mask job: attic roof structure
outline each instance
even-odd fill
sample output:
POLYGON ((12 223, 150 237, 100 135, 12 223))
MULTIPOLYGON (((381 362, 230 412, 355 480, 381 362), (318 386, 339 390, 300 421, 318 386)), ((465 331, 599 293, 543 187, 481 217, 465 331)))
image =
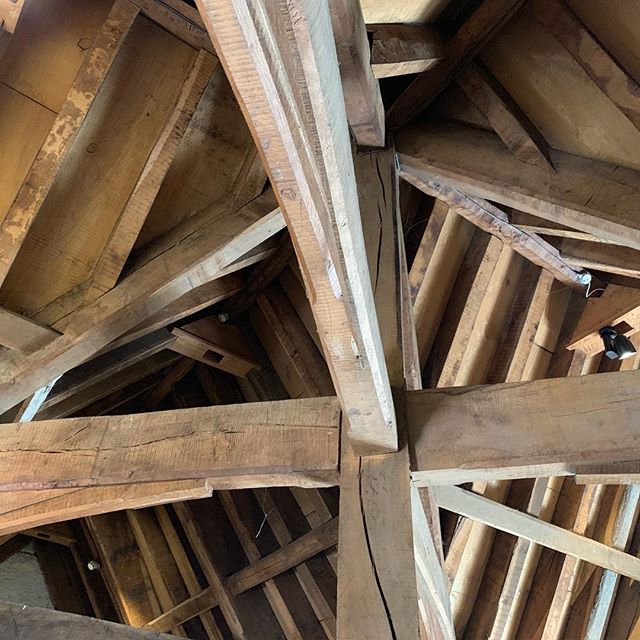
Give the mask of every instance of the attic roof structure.
POLYGON ((587 0, 0 0, 0 640, 159 640, 170 635, 198 640, 624 640, 640 637, 640 316, 640 3, 587 0))

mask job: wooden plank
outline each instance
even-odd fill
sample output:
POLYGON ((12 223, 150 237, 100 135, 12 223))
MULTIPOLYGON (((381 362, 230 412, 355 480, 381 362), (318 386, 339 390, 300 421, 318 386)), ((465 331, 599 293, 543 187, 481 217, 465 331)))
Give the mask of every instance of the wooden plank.
POLYGON ((282 229, 284 222, 279 212, 272 213, 273 207, 270 198, 257 199, 237 212, 222 211, 205 227, 192 235, 173 249, 158 256, 126 278, 112 290, 94 302, 72 314, 56 325, 64 334, 30 357, 20 357, 16 354, 5 354, 0 361, 0 410, 6 410, 59 375, 82 363, 111 342, 168 307, 196 288, 212 281, 228 272, 233 263, 282 229))
POLYGON ((238 594, 266 581, 271 578, 300 564, 316 554, 326 550, 338 543, 338 518, 333 518, 291 542, 278 550, 262 558, 253 560, 250 566, 241 570, 229 578, 229 587, 234 594, 238 594))
POLYGON ((57 331, 33 321, 33 320, 4 308, 0 308, 0 345, 28 354, 38 350, 60 335, 57 331))
POLYGON ((367 31, 372 39, 371 48, 371 67, 376 78, 393 77, 422 72, 436 65, 443 58, 443 50, 440 36, 434 28, 427 25, 401 24, 367 24, 367 31))
POLYGON ((330 486, 337 481, 337 464, 340 412, 335 398, 325 398, 177 410, 130 416, 114 416, 66 419, 36 423, 6 425, 2 430, 0 488, 5 491, 89 486, 218 477, 222 487, 252 486, 266 486, 280 482, 303 486, 330 486), (26 457, 32 462, 25 466, 26 457))
POLYGON ((5 631, 7 640, 35 639, 41 637, 46 637, 52 640, 79 640, 90 637, 96 640, 169 640, 172 636, 132 628, 127 626, 83 616, 57 611, 4 602, 0 602, 0 623, 5 631))
POLYGON ((458 79, 458 83, 467 96, 484 115, 492 127, 516 158, 526 163, 530 163, 553 169, 549 153, 549 146, 539 131, 506 90, 481 62, 472 62, 462 71, 458 79))
POLYGON ((640 278, 640 252, 634 249, 608 244, 604 244, 575 239, 565 239, 560 248, 560 258, 575 269, 581 269, 595 270, 627 276, 634 278, 640 278))
POLYGON ((423 109, 453 81, 457 75, 478 52, 517 10, 522 3, 522 0, 490 0, 479 6, 450 40, 445 44, 443 61, 438 65, 421 73, 398 98, 387 112, 387 125, 394 131, 421 113, 423 109))
POLYGON ((486 200, 471 197, 455 187, 434 181, 414 166, 403 164, 401 166, 401 175, 413 185, 428 194, 443 200, 456 212, 483 230, 497 237, 533 263, 548 270, 563 284, 577 288, 584 288, 577 280, 578 272, 564 260, 558 250, 539 237, 529 235, 510 224, 506 214, 486 200))
POLYGON ((402 166, 411 166, 424 173, 425 177, 454 187, 473 197, 478 197, 505 205, 591 234, 608 241, 635 248, 640 248, 640 223, 636 206, 640 199, 640 173, 616 165, 551 150, 551 156, 556 172, 533 165, 525 165, 513 157, 498 137, 491 133, 454 125, 431 126, 417 125, 404 129, 397 137, 396 143, 402 166))
POLYGON ((462 263, 471 241, 475 227, 441 201, 437 200, 426 228, 409 275, 409 280, 414 305, 413 309, 421 367, 425 366, 462 263))
POLYGON ((577 16, 566 3, 555 0, 537 0, 527 3, 526 11, 545 26, 569 52, 591 79, 627 117, 636 127, 640 127, 640 86, 611 56, 596 37, 588 31, 577 16))
POLYGON ((111 350, 67 372, 60 380, 56 387, 54 394, 49 397, 42 407, 44 409, 49 408, 73 396, 83 390, 118 373, 124 369, 148 358, 168 347, 174 340, 173 336, 165 329, 161 329, 123 347, 111 350))
POLYGON ((95 288, 101 292, 109 290, 116 284, 128 256, 145 221, 194 114, 206 87, 218 63, 214 56, 200 49, 178 95, 177 100, 156 141, 128 200, 112 232, 112 238, 118 237, 122 240, 117 243, 111 242, 102 253, 92 272, 90 288, 95 288))
POLYGON ((134 4, 139 7, 140 11, 145 15, 171 33, 196 49, 202 49, 210 53, 215 54, 214 48, 198 13, 193 7, 182 0, 129 0, 134 4))
POLYGON ((29 528, 77 518, 86 517, 127 509, 132 509, 207 497, 211 495, 212 489, 205 478, 197 480, 183 480, 161 483, 128 484, 115 486, 40 490, 15 492, 4 495, 0 512, 0 535, 14 533, 29 528))
POLYGON ((174 508, 190 545, 220 608, 234 640, 246 640, 243 624, 238 615, 236 599, 231 593, 211 558, 189 507, 182 503, 178 503, 174 508))
POLYGON ((555 550, 631 578, 635 580, 640 574, 640 559, 608 546, 534 517, 460 488, 451 486, 434 488, 434 494, 440 507, 450 510, 516 536, 521 537, 555 550))
POLYGON ((138 9, 125 0, 116 1, 101 31, 95 39, 76 76, 74 83, 24 181, 9 210, 0 224, 0 284, 4 281, 23 241, 58 173, 63 161, 89 110, 112 63, 136 17, 138 9))
POLYGON ((97 561, 111 597, 122 621, 132 626, 141 627, 149 620, 157 616, 160 612, 159 604, 151 583, 148 571, 139 549, 125 513, 114 513, 90 517, 85 520, 89 542, 94 550, 92 559, 97 561))
MULTIPOLYGON (((270 605, 287 640, 302 640, 301 631, 287 603, 285 593, 280 585, 274 578, 270 577, 260 583, 265 596, 270 605)), ((225 512, 246 556, 252 564, 259 561, 261 557, 260 551, 251 532, 243 520, 232 496, 228 491, 218 493, 225 512)))
POLYGON ((407 395, 407 407, 411 446, 413 478, 421 484, 456 484, 471 481, 558 475, 587 474, 594 476, 606 474, 610 481, 638 471, 638 456, 633 433, 626 416, 636 410, 637 398, 635 388, 640 372, 631 371, 570 378, 413 392, 407 395))
POLYGON ((543 219, 533 215, 514 210, 508 212, 509 221, 514 225, 526 232, 533 234, 581 240, 592 242, 605 242, 605 241, 593 235, 564 226, 552 221, 543 219))
POLYGON ((35 416, 38 421, 50 420, 69 417, 76 415, 83 410, 116 392, 168 368, 178 360, 178 356, 166 350, 162 350, 134 364, 130 364, 123 369, 103 379, 92 383, 66 398, 47 407, 42 406, 35 416))
MULTIPOLYGON (((601 576, 598 583, 596 600, 592 610, 589 615, 585 637, 591 640, 605 640, 609 621, 615 601, 620 579, 620 575, 607 569, 601 576)), ((640 505, 640 488, 637 484, 624 488, 624 493, 616 516, 611 544, 615 548, 624 551, 629 547, 636 527, 640 505)))
POLYGON ((379 86, 371 65, 370 45, 361 6, 359 0, 329 0, 332 26, 336 48, 348 123, 357 144, 366 147, 383 147, 385 143, 385 113, 379 86))
POLYGON ((192 49, 143 17, 138 17, 112 65, 88 114, 69 150, 49 192, 38 213, 3 284, 2 299, 6 306, 21 311, 50 326, 75 308, 103 293, 104 289, 93 286, 92 271, 120 271, 137 231, 136 226, 145 212, 144 207, 126 208, 127 202, 180 93, 181 87, 197 54, 192 49))
POLYGON ((365 253, 347 125, 336 55, 331 43, 332 33, 327 2, 312 3, 307 0, 274 3, 267 8, 262 3, 198 0, 199 8, 258 145, 292 237, 334 383, 350 422, 350 440, 359 453, 378 453, 397 449, 397 437, 391 393, 383 355, 369 274, 364 259, 365 253), (296 37, 288 40, 279 35, 282 29, 296 37))

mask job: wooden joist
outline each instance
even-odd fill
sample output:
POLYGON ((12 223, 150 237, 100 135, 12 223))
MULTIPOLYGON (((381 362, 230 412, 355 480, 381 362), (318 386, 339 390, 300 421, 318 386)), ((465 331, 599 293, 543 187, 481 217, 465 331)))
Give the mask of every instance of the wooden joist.
POLYGON ((211 496, 213 488, 206 479, 164 482, 151 482, 112 486, 38 490, 4 493, 0 510, 0 535, 18 532, 28 528, 78 518, 82 518, 120 510, 140 508, 211 496))
POLYGON ((55 378, 90 358, 108 344, 157 315, 162 315, 166 309, 184 297, 192 294, 195 288, 205 285, 241 266, 237 261, 283 228, 283 219, 268 196, 262 196, 236 212, 223 208, 203 227, 193 232, 188 238, 152 259, 134 272, 101 298, 72 314, 55 326, 66 335, 58 337, 36 353, 26 357, 16 353, 5 353, 0 361, 0 410, 5 411, 55 378))
POLYGON ((528 540, 636 580, 640 575, 640 559, 619 550, 516 510, 469 491, 454 486, 444 486, 433 489, 439 506, 478 521, 495 528, 528 540))
POLYGON ((591 482, 606 477, 609 482, 622 481, 628 475, 640 472, 640 456, 635 440, 634 426, 627 418, 638 410, 637 386, 640 372, 630 371, 579 377, 414 392, 406 396, 414 479, 421 484, 458 484, 462 482, 556 475, 588 475, 591 482))
POLYGON ((46 637, 52 640, 82 640, 88 638, 96 640, 170 640, 173 636, 137 629, 127 626, 83 616, 76 615, 54 610, 31 607, 26 605, 0 602, 0 625, 6 640, 16 640, 42 638, 46 637))
POLYGON ((3 308, 0 308, 0 345, 13 349, 25 354, 32 353, 50 342, 58 336, 59 332, 33 321, 26 317, 3 308))
POLYGON ((371 51, 371 67, 376 78, 394 77, 407 74, 420 73, 434 66, 441 60, 443 55, 441 39, 435 29, 427 25, 405 24, 367 24, 367 30, 372 38, 371 51))
POLYGON ((456 125, 415 125, 404 129, 397 137, 396 144, 402 165, 412 165, 430 179, 453 186, 467 194, 502 204, 586 232, 603 239, 638 249, 640 245, 640 218, 637 207, 640 200, 640 173, 620 166, 551 150, 551 159, 557 171, 517 161, 495 134, 456 125))
POLYGON ((113 7, 100 32, 87 52, 69 93, 9 210, 0 224, 0 284, 4 281, 21 245, 49 191, 78 132, 83 123, 109 69, 130 29, 138 13, 138 8, 126 0, 116 0, 113 7))
POLYGON ((395 417, 365 255, 347 123, 335 49, 331 46, 332 32, 328 3, 299 0, 272 4, 210 0, 199 0, 198 6, 254 136, 289 228, 336 390, 349 421, 351 441, 358 453, 376 453, 398 449, 395 417), (282 30, 292 36, 283 39, 282 30))
POLYGON ((340 411, 335 398, 274 403, 231 405, 124 416, 66 419, 46 422, 6 425, 2 430, 0 449, 0 490, 8 491, 92 486, 217 477, 221 488, 277 485, 281 483, 305 486, 329 486, 337 482, 338 450, 340 411))
POLYGON ((360 1, 356 0, 329 0, 329 5, 347 117, 350 128, 357 144, 366 147, 385 147, 385 113, 379 86, 371 64, 370 46, 360 1))
POLYGON ((593 270, 622 275, 634 278, 640 278, 640 252, 635 249, 608 244, 598 243, 577 239, 565 239, 560 246, 560 255, 563 260, 574 268, 593 270))
POLYGON ((443 59, 440 64, 421 73, 409 86, 392 105, 387 114, 387 126, 395 130, 415 117, 442 91, 455 79, 458 74, 522 4, 522 0, 488 0, 479 6, 451 39, 445 44, 443 59))
POLYGON ((550 158, 548 145, 538 130, 505 89, 481 62, 473 62, 466 67, 458 78, 458 83, 468 97, 485 116, 493 128, 515 157, 522 161, 553 169, 550 158))
POLYGON ((510 223, 506 214, 489 202, 480 198, 468 196, 456 187, 441 184, 431 179, 411 162, 402 161, 400 175, 422 191, 446 202, 451 209, 485 231, 499 238, 506 244, 535 264, 549 270, 561 283, 580 289, 584 289, 578 279, 578 272, 564 260, 558 250, 540 238, 522 231, 510 223))

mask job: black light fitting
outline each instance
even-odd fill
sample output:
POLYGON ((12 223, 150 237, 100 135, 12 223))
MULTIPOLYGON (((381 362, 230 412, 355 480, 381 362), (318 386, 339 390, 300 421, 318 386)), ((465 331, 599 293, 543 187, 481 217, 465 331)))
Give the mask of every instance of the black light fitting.
POLYGON ((618 334, 614 328, 610 326, 600 328, 599 333, 603 340, 605 355, 610 359, 624 359, 636 354, 636 349, 628 338, 622 334, 618 334))

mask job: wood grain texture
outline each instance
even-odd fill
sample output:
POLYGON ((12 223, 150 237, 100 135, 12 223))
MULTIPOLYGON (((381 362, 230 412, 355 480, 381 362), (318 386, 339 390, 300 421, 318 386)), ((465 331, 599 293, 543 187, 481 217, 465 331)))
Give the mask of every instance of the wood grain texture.
POLYGON ((514 535, 525 538, 563 553, 605 568, 622 575, 635 579, 640 575, 640 559, 619 550, 531 516, 458 487, 445 486, 434 489, 437 502, 443 507, 514 535))
POLYGON ((4 281, 23 241, 59 171, 63 160, 87 115, 101 85, 137 14, 137 9, 125 0, 117 0, 101 31, 79 70, 70 92, 30 169, 20 190, 0 226, 0 283, 4 281))
POLYGON ((6 410, 48 383, 52 379, 85 361, 108 344, 165 309, 198 287, 211 282, 233 269, 236 261, 282 229, 284 224, 280 212, 272 213, 273 205, 269 198, 260 198, 235 213, 224 209, 204 227, 196 231, 170 251, 166 251, 126 278, 112 290, 91 304, 75 312, 55 326, 65 334, 27 358, 16 354, 5 354, 0 363, 0 409, 6 410))
POLYGON ((278 1, 268 7, 239 0, 216 1, 204 0, 197 3, 258 145, 292 237, 332 377, 350 424, 351 439, 360 454, 396 450, 397 446, 395 417, 367 268, 346 117, 327 3, 297 0, 292 4, 278 1))
POLYGON ((564 284, 581 290, 585 288, 576 280, 578 272, 564 259, 556 248, 540 238, 525 232, 510 224, 506 214, 486 200, 470 197, 457 188, 436 182, 430 179, 414 165, 402 162, 401 167, 401 175, 415 186, 430 195, 444 200, 450 208, 483 230, 499 238, 506 245, 533 263, 546 269, 564 284))
POLYGON ((370 45, 359 0, 330 0, 329 5, 344 98, 348 123, 357 144, 366 147, 383 147, 385 143, 385 113, 379 85, 371 65, 370 45))
POLYGON ((407 396, 413 476, 416 481, 435 484, 582 473, 596 476, 605 472, 612 482, 615 477, 638 470, 637 438, 626 417, 637 410, 635 388, 640 372, 630 371, 561 379, 415 392, 407 396))
POLYGON ((557 172, 533 165, 525 165, 512 156, 497 136, 488 132, 452 125, 434 126, 416 126, 404 129, 398 136, 396 144, 402 163, 412 163, 432 179, 451 185, 468 194, 503 204, 629 247, 640 248, 640 218, 637 213, 637 204, 640 200, 640 175, 637 171, 577 156, 551 151, 551 157, 557 172))
POLYGON ((441 92, 454 80, 457 75, 488 41, 517 10, 522 3, 522 0, 489 0, 478 7, 451 39, 445 44, 443 60, 440 64, 419 74, 392 105, 387 114, 388 127, 395 130, 415 117, 441 92))
POLYGON ((263 486, 270 475, 276 484, 288 477, 293 484, 329 486, 337 481, 337 464, 340 412, 335 398, 287 401, 280 403, 234 405, 123 416, 66 419, 47 422, 6 425, 2 430, 0 486, 6 491, 91 486, 142 482, 220 477, 222 487, 233 483, 233 476, 241 479, 240 486, 250 486, 252 475, 256 480, 256 486, 263 486))

